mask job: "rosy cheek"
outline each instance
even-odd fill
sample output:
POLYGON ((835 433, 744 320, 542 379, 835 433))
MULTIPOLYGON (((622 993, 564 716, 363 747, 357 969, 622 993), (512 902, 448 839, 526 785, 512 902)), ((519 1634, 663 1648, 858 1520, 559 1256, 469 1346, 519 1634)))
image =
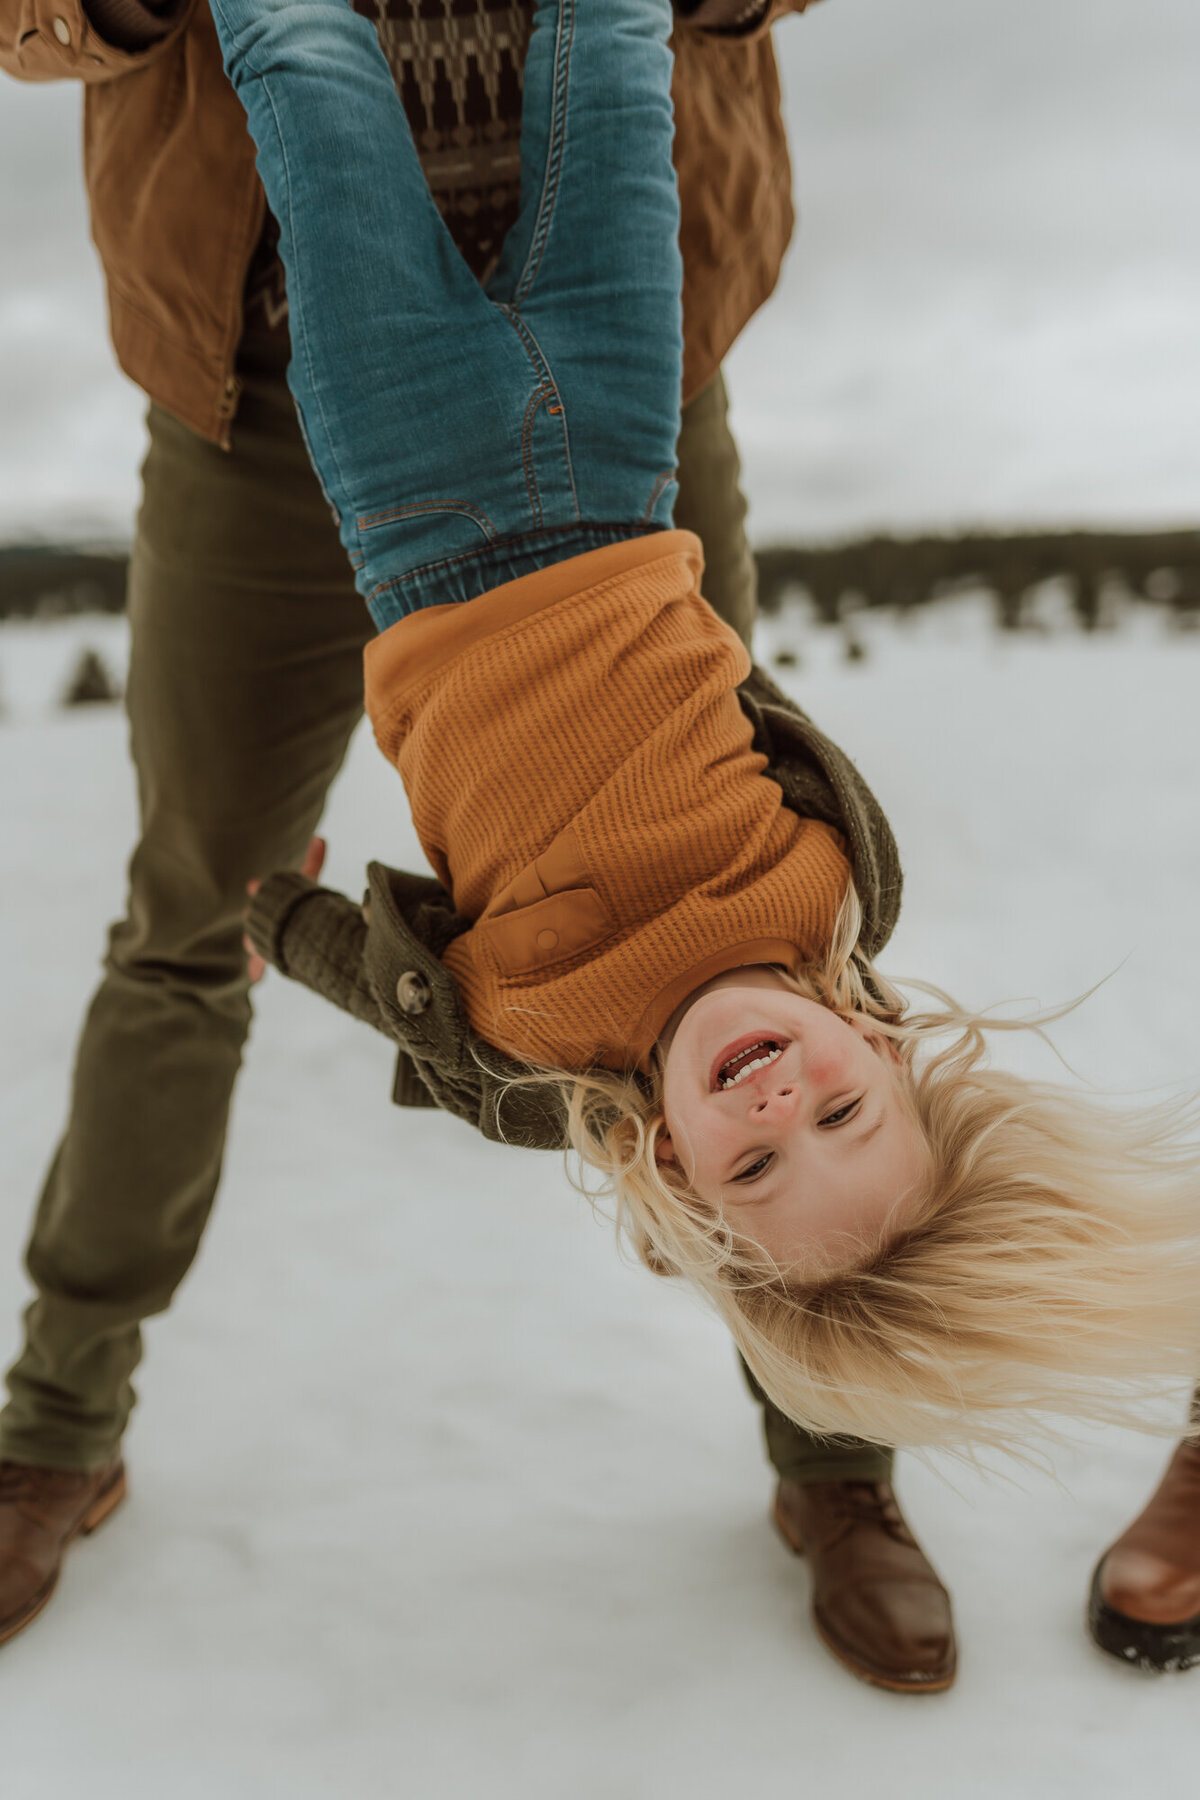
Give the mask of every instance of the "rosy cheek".
POLYGON ((836 1086, 844 1079, 845 1057, 836 1051, 818 1052, 808 1058, 804 1067, 805 1082, 815 1087, 836 1086))

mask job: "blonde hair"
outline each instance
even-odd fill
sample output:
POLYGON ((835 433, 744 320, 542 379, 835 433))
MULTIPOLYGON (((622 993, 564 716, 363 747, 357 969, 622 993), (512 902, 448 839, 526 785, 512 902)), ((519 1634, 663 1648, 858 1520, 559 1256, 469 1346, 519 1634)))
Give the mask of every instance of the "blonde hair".
POLYGON ((1041 1028, 1041 1022, 993 1020, 966 1012, 934 989, 940 1010, 906 1016, 903 996, 854 951, 862 919, 857 897, 848 895, 826 961, 796 977, 797 990, 846 1017, 862 1013, 897 1044, 909 1100, 930 1152, 931 1180, 899 1234, 865 1245, 855 1267, 809 1278, 780 1268, 689 1189, 676 1165, 658 1163, 654 1146, 663 1127, 661 1079, 596 1072, 564 1081, 571 1143, 600 1183, 579 1182, 594 1196, 611 1196, 620 1232, 652 1271, 690 1279, 712 1303, 760 1385, 786 1415, 816 1432, 912 1446, 1008 1445, 1064 1415, 1162 1430, 1146 1413, 1147 1396, 1200 1371, 1200 1177, 1193 1108, 1173 1104, 1137 1110, 1107 1106, 1055 1084, 1027 1079, 987 1066, 985 1032, 995 1029, 1041 1028))

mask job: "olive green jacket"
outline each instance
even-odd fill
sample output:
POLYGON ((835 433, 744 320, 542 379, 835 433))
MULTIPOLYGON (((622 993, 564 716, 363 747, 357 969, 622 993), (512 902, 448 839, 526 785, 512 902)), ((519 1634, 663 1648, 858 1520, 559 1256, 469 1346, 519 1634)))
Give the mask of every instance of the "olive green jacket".
MULTIPOLYGON (((512 1083, 527 1072, 473 1033, 455 983, 439 959, 450 941, 470 926, 437 880, 370 864, 368 893, 361 906, 290 871, 266 879, 248 909, 248 932, 256 948, 271 964, 392 1038, 400 1046, 392 1098, 400 1105, 440 1106, 473 1124, 489 1139, 535 1148, 564 1148, 565 1122, 558 1090, 548 1083, 512 1083)), ((757 667, 737 691, 754 729, 754 749, 767 757, 766 774, 779 784, 787 804, 803 817, 823 820, 845 838, 864 918, 860 946, 873 959, 890 937, 899 913, 902 878, 895 843, 883 812, 853 763, 757 667)))

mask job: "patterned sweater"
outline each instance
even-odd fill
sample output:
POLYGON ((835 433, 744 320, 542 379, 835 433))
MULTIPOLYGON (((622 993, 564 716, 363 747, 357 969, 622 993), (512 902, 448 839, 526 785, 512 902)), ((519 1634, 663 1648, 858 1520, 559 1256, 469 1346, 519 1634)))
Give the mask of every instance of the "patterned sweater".
MULTIPOLYGON (((431 192, 463 257, 481 282, 491 273, 519 207, 522 86, 525 56, 532 23, 532 0, 353 0, 355 10, 373 21, 405 109, 431 192)), ((284 274, 277 250, 278 229, 270 215, 246 282, 247 328, 278 330, 288 315, 284 274)))

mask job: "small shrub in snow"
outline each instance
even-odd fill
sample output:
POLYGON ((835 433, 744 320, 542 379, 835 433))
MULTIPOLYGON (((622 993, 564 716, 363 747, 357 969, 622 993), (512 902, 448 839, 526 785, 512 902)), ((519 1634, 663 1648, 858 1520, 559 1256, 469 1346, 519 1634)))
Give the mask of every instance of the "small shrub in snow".
POLYGON ((62 696, 62 705, 66 707, 100 703, 113 703, 120 699, 121 691, 102 657, 94 649, 86 648, 81 652, 62 696))

